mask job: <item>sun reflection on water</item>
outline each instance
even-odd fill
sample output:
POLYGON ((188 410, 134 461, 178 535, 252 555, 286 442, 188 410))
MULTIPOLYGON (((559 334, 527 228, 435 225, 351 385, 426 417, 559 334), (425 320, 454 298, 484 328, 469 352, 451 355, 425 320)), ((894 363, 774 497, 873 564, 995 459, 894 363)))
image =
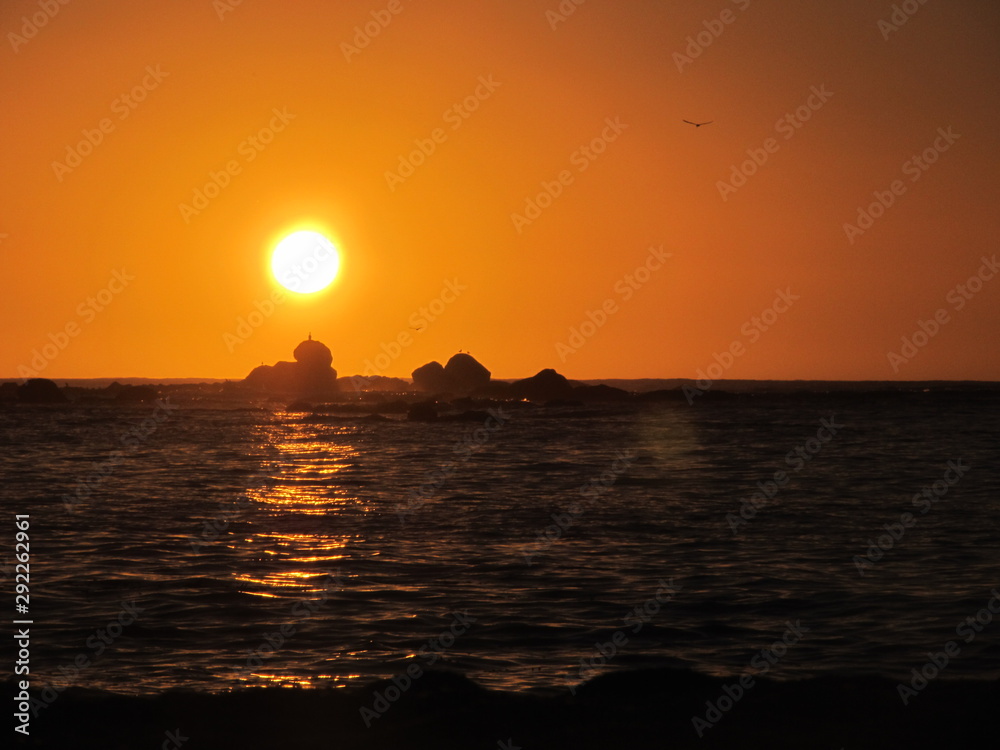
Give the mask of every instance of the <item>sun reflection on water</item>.
POLYGON ((361 501, 344 480, 361 455, 351 442, 353 430, 322 425, 278 423, 262 427, 258 437, 271 453, 267 460, 268 481, 247 491, 247 498, 257 509, 244 534, 236 538, 234 545, 248 563, 234 576, 243 593, 265 598, 307 597, 322 590, 328 573, 345 557, 348 545, 359 540, 357 533, 345 532, 347 528, 356 529, 357 525, 344 522, 366 511, 361 501))

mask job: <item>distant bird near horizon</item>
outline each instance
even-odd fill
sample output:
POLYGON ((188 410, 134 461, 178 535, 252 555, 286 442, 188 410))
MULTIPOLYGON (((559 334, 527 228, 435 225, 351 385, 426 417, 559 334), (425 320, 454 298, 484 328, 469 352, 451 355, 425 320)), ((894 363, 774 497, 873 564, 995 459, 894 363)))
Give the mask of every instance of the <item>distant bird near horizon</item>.
POLYGON ((693 125, 697 128, 698 127, 702 127, 700 126, 705 125, 713 123, 715 121, 710 121, 698 123, 692 122, 687 120, 683 120, 685 123, 693 125))

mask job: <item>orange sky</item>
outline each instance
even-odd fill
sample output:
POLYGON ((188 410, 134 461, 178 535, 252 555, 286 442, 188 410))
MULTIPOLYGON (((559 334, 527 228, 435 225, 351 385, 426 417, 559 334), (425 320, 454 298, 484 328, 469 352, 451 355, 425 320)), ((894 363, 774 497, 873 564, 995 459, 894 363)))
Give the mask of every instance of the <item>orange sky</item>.
POLYGON ((1000 276, 985 267, 975 292, 955 290, 998 252, 1000 7, 986 0, 905 2, 917 12, 893 31, 891 3, 730 0, 697 3, 588 0, 560 20, 559 1, 377 2, 71 2, 11 0, 0 5, 0 149, 1 377, 242 377, 257 364, 285 359, 308 332, 331 347, 341 376, 378 362, 380 374, 406 376, 417 366, 467 349, 499 377, 523 377, 551 365, 570 377, 694 377, 718 360, 721 377, 745 379, 997 379, 1000 374, 1000 276), (341 276, 325 292, 286 299, 236 343, 240 322, 277 288, 269 270, 269 252, 280 237, 301 227, 326 231, 341 249, 341 276), (889 205, 862 234, 847 229, 877 191, 889 205), (196 214, 182 207, 229 165, 226 183, 196 214), (405 179, 391 177, 418 141, 434 151, 405 179), (754 153, 762 164, 736 188, 719 185, 754 153), (525 211, 545 183, 558 195, 538 213, 525 211), (390 21, 355 50, 355 26, 390 21), (902 337, 916 333, 919 346, 902 355, 902 337), (777 289, 793 298, 773 308, 777 289), (681 119, 715 122, 696 129, 681 119), (923 168, 910 160, 929 149, 923 168))

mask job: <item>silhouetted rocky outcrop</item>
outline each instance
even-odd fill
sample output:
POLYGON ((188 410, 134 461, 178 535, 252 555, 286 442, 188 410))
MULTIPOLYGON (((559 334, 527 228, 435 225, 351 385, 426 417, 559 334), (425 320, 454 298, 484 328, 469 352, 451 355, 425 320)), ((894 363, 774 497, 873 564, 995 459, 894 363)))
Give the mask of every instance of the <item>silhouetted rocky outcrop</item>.
POLYGON ((509 391, 510 395, 517 398, 525 398, 535 401, 543 401, 575 398, 574 388, 566 378, 553 369, 549 368, 542 370, 534 376, 511 383, 509 391))
POLYGON ((320 342, 312 339, 310 334, 308 339, 300 343, 293 352, 293 357, 300 366, 309 370, 324 371, 332 368, 333 355, 329 348, 320 342))
POLYGON ((412 376, 414 385, 421 390, 429 392, 442 392, 448 390, 447 379, 444 368, 438 361, 433 361, 418 368, 412 372, 412 376))
POLYGON ((450 358, 444 369, 445 374, 454 392, 467 393, 484 386, 490 382, 491 372, 469 354, 461 352, 450 358))
POLYGON ((318 341, 312 339, 311 334, 308 339, 300 343, 293 352, 294 362, 281 361, 272 366, 262 365, 254 369, 243 382, 249 388, 270 393, 301 396, 320 397, 331 395, 337 391, 337 372, 332 366, 333 357, 328 347, 318 341))
POLYGON ((18 399, 23 402, 30 403, 63 403, 68 400, 53 380, 42 378, 34 378, 28 380, 18 388, 18 399))
POLYGON ((447 365, 442 367, 436 360, 414 370, 412 374, 414 385, 424 391, 435 393, 447 392, 457 394, 466 394, 486 386, 490 383, 491 372, 469 354, 460 352, 449 359, 447 365))

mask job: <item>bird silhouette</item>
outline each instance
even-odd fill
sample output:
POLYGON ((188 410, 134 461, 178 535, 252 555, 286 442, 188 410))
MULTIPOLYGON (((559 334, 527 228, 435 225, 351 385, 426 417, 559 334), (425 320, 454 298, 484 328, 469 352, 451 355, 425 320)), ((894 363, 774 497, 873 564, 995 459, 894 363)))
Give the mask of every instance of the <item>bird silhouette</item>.
POLYGON ((698 127, 702 127, 700 126, 710 124, 715 121, 710 121, 698 123, 693 122, 685 120, 682 121, 686 123, 693 125, 697 128, 698 127))

